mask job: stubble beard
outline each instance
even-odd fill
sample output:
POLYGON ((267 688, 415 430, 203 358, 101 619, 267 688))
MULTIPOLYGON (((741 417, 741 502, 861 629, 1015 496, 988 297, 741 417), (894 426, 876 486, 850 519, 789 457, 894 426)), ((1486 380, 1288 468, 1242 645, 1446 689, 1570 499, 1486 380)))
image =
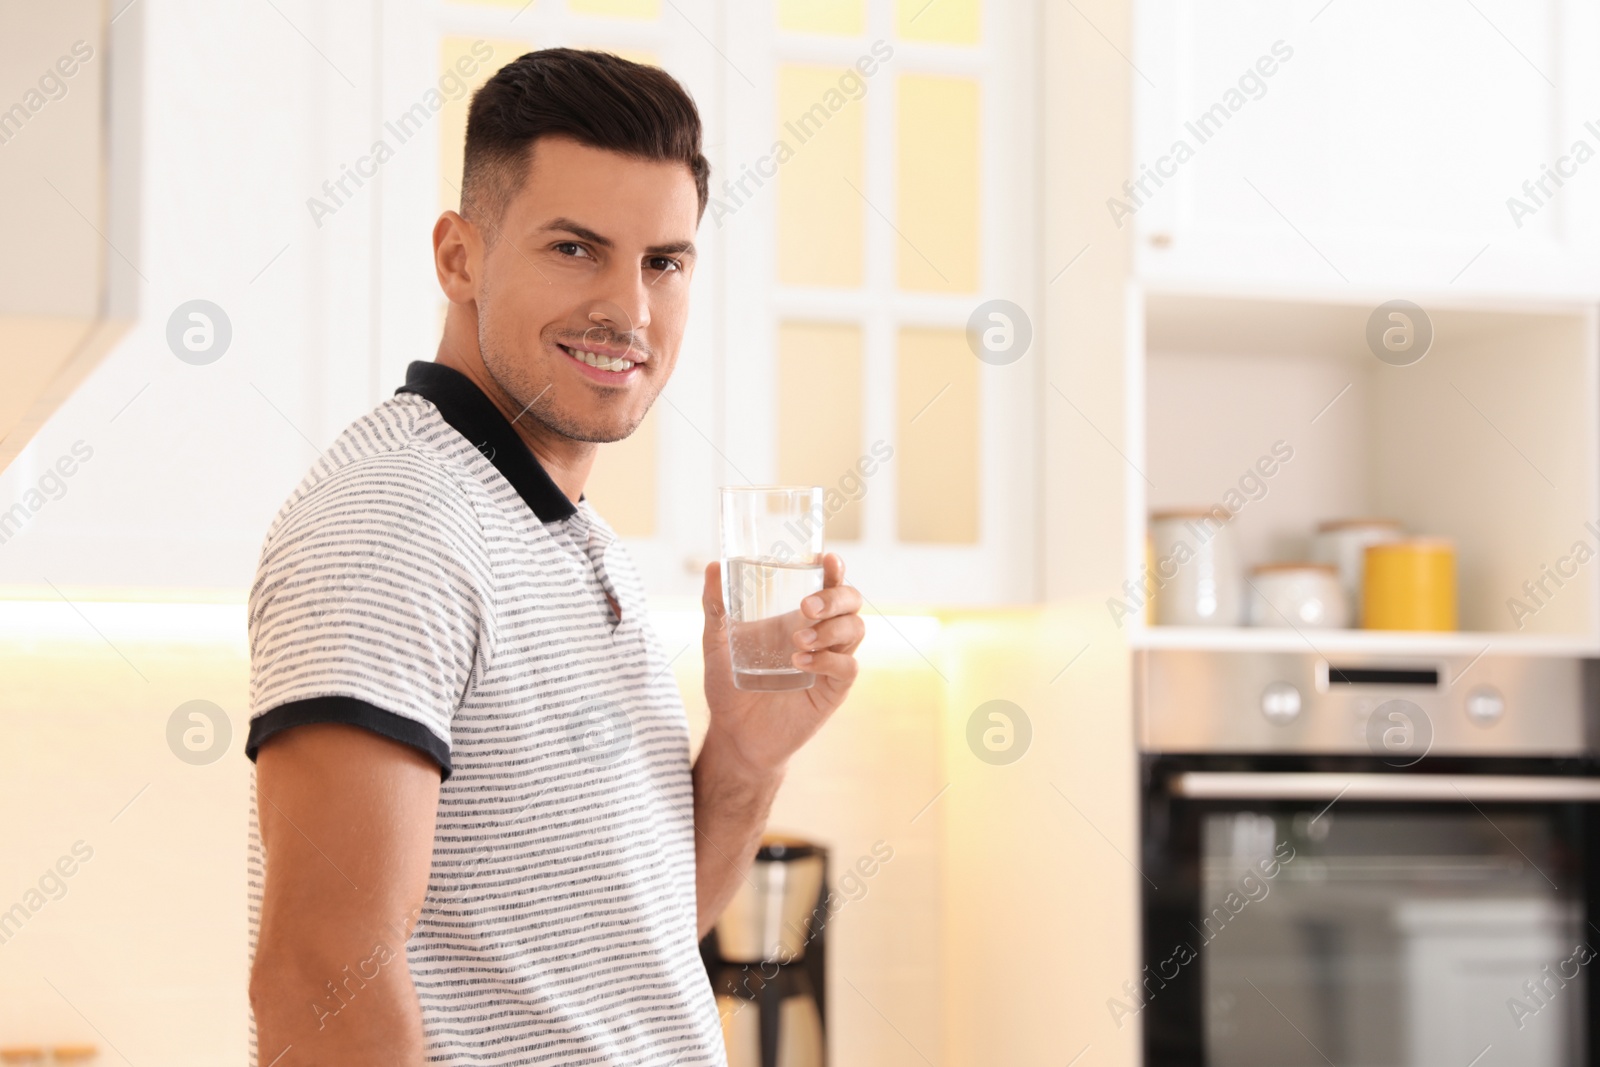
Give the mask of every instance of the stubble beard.
MULTIPOLYGON (((581 420, 562 410, 551 377, 541 378, 538 365, 504 357, 488 336, 480 318, 479 345, 483 365, 504 394, 514 402, 520 414, 516 421, 531 419, 548 431, 574 441, 596 444, 611 443, 625 439, 637 429, 656 397, 651 395, 639 418, 629 420, 623 427, 597 426, 581 420)), ((541 335, 539 344, 547 352, 556 345, 556 331, 548 327, 541 335)), ((562 353, 557 358, 570 359, 562 353)))

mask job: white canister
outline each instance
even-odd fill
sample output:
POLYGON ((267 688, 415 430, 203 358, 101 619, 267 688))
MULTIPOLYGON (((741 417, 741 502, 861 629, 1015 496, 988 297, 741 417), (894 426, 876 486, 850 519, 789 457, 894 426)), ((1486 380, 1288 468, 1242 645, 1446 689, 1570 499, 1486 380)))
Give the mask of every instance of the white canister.
POLYGON ((1311 545, 1311 557, 1314 562, 1334 565, 1346 598, 1347 615, 1352 624, 1362 618, 1361 599, 1365 550, 1369 545, 1396 541, 1404 536, 1403 526, 1398 521, 1378 518, 1332 520, 1319 524, 1311 545))
POLYGON ((1150 526, 1152 546, 1151 580, 1154 586, 1155 623, 1159 625, 1203 626, 1238 626, 1241 615, 1241 573, 1230 525, 1232 514, 1220 506, 1212 509, 1187 509, 1152 513, 1150 526))
POLYGON ((1284 563, 1259 566, 1251 570, 1249 580, 1249 624, 1253 626, 1327 629, 1347 627, 1350 619, 1345 596, 1336 568, 1330 564, 1308 563, 1284 563))

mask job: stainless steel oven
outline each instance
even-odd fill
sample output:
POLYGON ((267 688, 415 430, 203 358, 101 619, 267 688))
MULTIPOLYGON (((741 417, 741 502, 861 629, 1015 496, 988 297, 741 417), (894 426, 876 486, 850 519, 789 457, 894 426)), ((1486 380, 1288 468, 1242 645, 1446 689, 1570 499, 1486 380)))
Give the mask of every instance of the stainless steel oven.
POLYGON ((1151 649, 1136 657, 1142 760, 1143 973, 1107 1005, 1119 1023, 1136 1017, 1143 1025, 1146 1067, 1600 1067, 1600 781, 1593 732, 1593 666, 1577 659, 1496 656, 1325 657, 1315 654, 1151 649))

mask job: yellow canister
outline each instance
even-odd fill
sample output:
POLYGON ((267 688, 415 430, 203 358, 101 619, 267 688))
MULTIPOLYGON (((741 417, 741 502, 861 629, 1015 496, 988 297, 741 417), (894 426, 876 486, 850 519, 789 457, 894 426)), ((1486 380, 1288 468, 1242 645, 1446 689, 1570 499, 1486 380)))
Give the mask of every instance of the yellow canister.
POLYGON ((1400 540, 1370 545, 1365 550, 1362 592, 1362 627, 1369 629, 1418 631, 1454 631, 1457 627, 1457 590, 1454 542, 1440 538, 1405 538, 1400 540))

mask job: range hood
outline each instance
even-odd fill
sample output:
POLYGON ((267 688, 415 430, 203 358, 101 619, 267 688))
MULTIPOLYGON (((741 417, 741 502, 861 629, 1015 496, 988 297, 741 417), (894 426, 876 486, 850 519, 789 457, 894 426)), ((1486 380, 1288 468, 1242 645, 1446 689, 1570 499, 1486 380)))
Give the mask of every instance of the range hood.
POLYGON ((0 181, 0 470, 4 469, 128 329, 136 316, 140 283, 138 223, 142 24, 139 0, 0 0, 0 181))

